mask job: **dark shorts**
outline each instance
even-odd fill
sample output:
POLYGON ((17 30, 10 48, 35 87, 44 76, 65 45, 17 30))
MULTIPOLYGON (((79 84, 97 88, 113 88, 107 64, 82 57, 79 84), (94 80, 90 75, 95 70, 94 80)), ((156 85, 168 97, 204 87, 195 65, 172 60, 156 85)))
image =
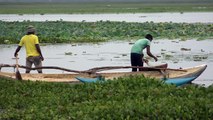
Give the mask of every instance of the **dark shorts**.
MULTIPOLYGON (((143 54, 131 53, 131 66, 141 66, 142 68, 143 64, 143 57, 144 55, 143 54)), ((137 71, 137 68, 132 68, 133 73, 135 71, 137 71)), ((142 71, 142 69, 139 69, 139 71, 142 71)))
MULTIPOLYGON (((34 63, 35 67, 42 67, 42 61, 40 57, 41 56, 29 56, 31 57, 27 57, 26 60, 26 66, 30 68, 32 67, 32 63, 33 65, 34 63)), ((42 73, 42 69, 37 69, 38 73, 42 73)), ((30 69, 26 69, 26 73, 29 73, 30 71, 30 69)))

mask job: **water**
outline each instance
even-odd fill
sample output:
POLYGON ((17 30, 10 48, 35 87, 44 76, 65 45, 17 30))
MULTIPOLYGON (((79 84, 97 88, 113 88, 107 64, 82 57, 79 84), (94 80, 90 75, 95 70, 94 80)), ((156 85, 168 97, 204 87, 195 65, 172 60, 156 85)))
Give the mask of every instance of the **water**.
MULTIPOLYGON (((95 44, 89 43, 62 44, 49 45, 41 46, 42 52, 45 59, 43 62, 43 66, 55 66, 62 67, 75 70, 86 70, 94 67, 109 66, 130 66, 130 54, 129 54, 132 44, 129 44, 135 41, 111 41, 109 42, 99 43, 95 44)), ((207 64, 208 66, 202 75, 193 82, 199 84, 203 84, 206 86, 213 84, 213 77, 212 73, 213 67, 213 41, 211 40, 198 41, 194 40, 181 41, 177 40, 171 41, 173 40, 154 40, 151 46, 151 50, 153 54, 158 56, 159 62, 155 63, 153 59, 150 59, 151 64, 156 64, 167 63, 169 68, 178 68, 182 67, 183 68, 197 66, 195 65, 207 64)), ((15 60, 13 55, 17 45, 0 45, 0 63, 9 64, 15 64, 15 60)), ((19 58, 20 56, 19 62, 21 65, 25 65, 25 49, 23 47, 19 53, 19 58)), ((63 71, 57 70, 44 70, 44 73, 64 73, 63 71)), ((2 68, 2 71, 12 71, 14 68, 2 68)), ((24 69, 20 69, 20 72, 25 72, 24 69)), ((36 74, 36 71, 31 72, 36 74)), ((126 72, 127 71, 131 71, 129 68, 126 72)))
POLYGON ((148 21, 148 22, 152 21, 157 23, 158 22, 167 22, 184 23, 182 22, 189 23, 198 23, 196 22, 203 23, 213 23, 213 12, 196 12, 176 13, 172 13, 166 12, 168 13, 134 13, 136 14, 131 13, 113 14, 46 14, 42 15, 38 14, 26 14, 22 15, 12 14, 0 14, 0 20, 5 21, 22 21, 26 20, 35 21, 55 21, 60 20, 67 21, 82 22, 80 21, 92 22, 101 21, 99 20, 105 21, 109 20, 110 21, 117 21, 136 22, 144 22, 148 21))

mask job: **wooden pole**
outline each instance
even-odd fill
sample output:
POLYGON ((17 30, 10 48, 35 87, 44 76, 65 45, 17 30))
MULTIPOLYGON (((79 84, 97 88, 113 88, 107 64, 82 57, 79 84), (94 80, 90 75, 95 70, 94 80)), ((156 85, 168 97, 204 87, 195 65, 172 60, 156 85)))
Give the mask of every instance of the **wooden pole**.
MULTIPOLYGON (((49 66, 37 67, 31 68, 21 65, 19 65, 19 68, 34 70, 41 69, 54 69, 61 70, 69 72, 80 73, 86 73, 91 74, 102 71, 117 69, 123 69, 136 68, 140 68, 144 71, 154 71, 165 70, 180 71, 186 72, 187 71, 183 69, 179 69, 163 68, 159 68, 149 67, 145 67, 129 66, 109 66, 101 67, 97 67, 87 70, 81 71, 69 69, 55 66, 49 66)), ((14 65, 4 64, 0 64, 0 68, 5 67, 17 67, 14 65)))

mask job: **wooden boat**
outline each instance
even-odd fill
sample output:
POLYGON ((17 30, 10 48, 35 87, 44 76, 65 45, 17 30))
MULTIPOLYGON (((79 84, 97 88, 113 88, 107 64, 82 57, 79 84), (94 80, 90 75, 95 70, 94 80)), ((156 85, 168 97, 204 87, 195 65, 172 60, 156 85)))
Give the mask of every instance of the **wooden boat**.
MULTIPOLYGON (((201 66, 196 66, 191 68, 181 69, 160 68, 150 67, 143 67, 144 69, 143 71, 137 72, 100 72, 101 70, 99 69, 104 69, 109 68, 116 69, 121 68, 116 66, 112 67, 104 67, 96 68, 97 72, 93 73, 86 71, 83 72, 81 71, 77 73, 55 74, 36 74, 38 73, 31 74, 21 73, 22 79, 24 80, 37 81, 56 82, 64 82, 75 83, 79 83, 79 81, 84 82, 96 82, 101 79, 96 78, 98 77, 96 76, 101 76, 105 78, 105 80, 114 79, 114 78, 123 77, 131 75, 143 75, 146 77, 158 78, 163 80, 164 79, 166 83, 181 85, 188 83, 189 83, 195 79, 206 69, 207 65, 199 65, 201 66)), ((3 77, 15 79, 15 73, 8 72, 4 72, 0 71, 0 77, 3 77)), ((122 68, 131 68, 133 68, 130 66, 126 66, 122 68)), ((92 69, 88 71, 95 70, 93 69, 92 69)))
POLYGON ((167 68, 168 66, 168 64, 166 62, 165 64, 153 65, 155 66, 147 65, 146 67, 161 68, 167 68))
POLYGON ((111 73, 109 77, 107 73, 103 73, 100 75, 105 77, 103 80, 103 78, 99 76, 95 78, 75 77, 80 81, 86 83, 96 82, 101 81, 101 82, 105 80, 105 78, 111 79, 119 77, 127 76, 132 75, 139 75, 143 74, 144 76, 153 78, 157 78, 164 81, 165 83, 169 84, 173 84, 177 86, 179 86, 190 83, 202 74, 202 72, 206 69, 207 65, 199 65, 201 66, 196 66, 191 68, 181 69, 155 69, 146 71, 138 72, 127 72, 122 75, 119 73, 111 73), (112 76, 114 77, 111 77, 112 76))
MULTIPOLYGON (((164 81, 165 83, 169 84, 173 84, 177 86, 179 86, 190 83, 202 74, 202 72, 206 69, 207 65, 203 64, 205 65, 196 66, 191 68, 181 69, 157 69, 153 71, 153 70, 138 72, 131 72, 123 73, 123 75, 120 74, 122 73, 109 73, 111 74, 104 73, 100 75, 107 77, 105 78, 111 79, 119 77, 127 76, 132 75, 139 75, 143 74, 144 76, 153 78, 157 78, 164 81), (112 76, 114 77, 111 77, 112 76)), ((105 80, 101 77, 92 78, 76 77, 79 81, 86 83, 88 83, 101 81, 105 80)))
MULTIPOLYGON (((82 71, 72 70, 64 68, 53 66, 43 66, 45 67, 40 67, 43 69, 54 69, 61 70, 69 72, 71 72, 71 74, 34 74, 36 73, 32 74, 32 73, 30 74, 22 73, 21 76, 23 80, 38 81, 55 82, 72 82, 70 83, 77 82, 81 82, 74 77, 80 76, 83 77, 96 77, 96 74, 92 74, 100 70, 101 71, 106 69, 107 70, 111 68, 115 69, 114 68, 115 66, 101 67, 93 68, 88 70, 82 71)), ((6 67, 11 67, 15 68, 16 66, 16 64, 12 65, 6 64, 0 64, 0 77, 4 77, 9 78, 16 79, 16 75, 15 73, 7 72, 1 72, 1 68, 6 67)), ((168 66, 168 64, 166 62, 165 64, 161 64, 154 66, 144 67, 144 69, 158 68, 167 68, 168 66)), ((131 68, 131 66, 116 66, 118 68, 124 67, 125 68, 131 68)), ((20 68, 26 69, 28 67, 21 65, 19 65, 19 69, 20 68)), ((39 68, 31 68, 31 70, 34 70, 41 69, 39 68)))

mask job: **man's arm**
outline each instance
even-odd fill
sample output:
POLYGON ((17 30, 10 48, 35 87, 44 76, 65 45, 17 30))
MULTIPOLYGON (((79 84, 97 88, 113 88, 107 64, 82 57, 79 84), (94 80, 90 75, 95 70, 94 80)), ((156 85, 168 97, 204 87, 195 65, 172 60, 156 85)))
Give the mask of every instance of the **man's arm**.
POLYGON ((18 53, 20 50, 22 46, 18 46, 14 54, 14 58, 15 57, 19 54, 18 53))
POLYGON ((43 62, 44 59, 40 48, 39 44, 35 44, 36 48, 39 53, 42 60, 43 62))
POLYGON ((147 46, 146 51, 147 49, 147 55, 148 55, 153 58, 156 60, 154 61, 158 61, 157 57, 156 57, 152 54, 150 50, 150 46, 147 46))

